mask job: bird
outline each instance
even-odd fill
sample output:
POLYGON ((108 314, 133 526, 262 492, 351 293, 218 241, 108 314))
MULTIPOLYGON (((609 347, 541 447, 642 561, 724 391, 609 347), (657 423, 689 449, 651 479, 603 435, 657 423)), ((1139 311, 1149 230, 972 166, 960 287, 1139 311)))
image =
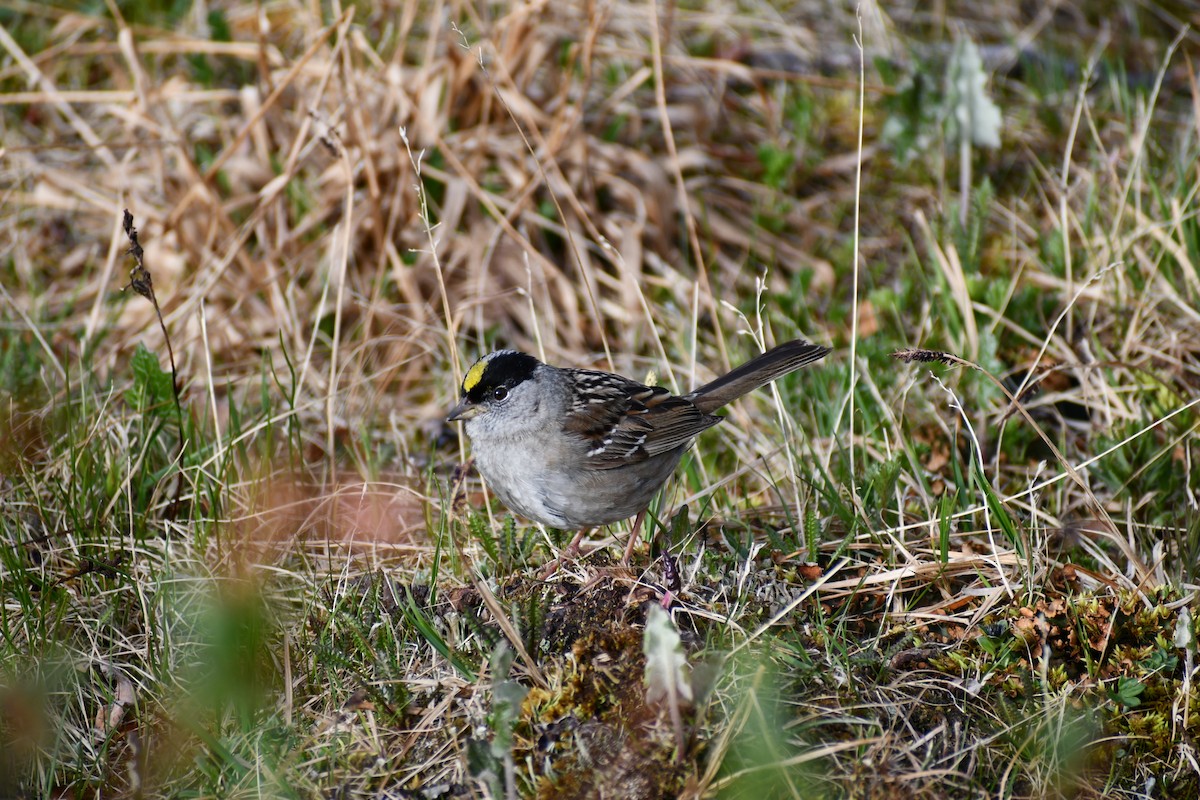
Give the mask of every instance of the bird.
POLYGON ((686 394, 675 395, 662 386, 650 386, 613 373, 590 369, 555 367, 522 352, 505 348, 482 356, 464 375, 457 404, 448 414, 448 421, 462 421, 471 444, 473 462, 488 487, 509 510, 548 527, 579 531, 565 552, 573 552, 585 531, 637 516, 621 563, 628 564, 645 512, 657 491, 668 480, 697 436, 724 418, 712 412, 770 382, 825 357, 830 349, 798 338, 768 350, 724 375, 686 394))

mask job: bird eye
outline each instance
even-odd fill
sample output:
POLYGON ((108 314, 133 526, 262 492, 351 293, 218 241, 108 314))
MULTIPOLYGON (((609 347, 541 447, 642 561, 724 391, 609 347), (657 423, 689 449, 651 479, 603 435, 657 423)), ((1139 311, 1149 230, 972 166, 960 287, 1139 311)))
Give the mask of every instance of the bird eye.
POLYGON ((492 397, 494 401, 502 401, 508 396, 508 389, 503 386, 498 386, 492 392, 492 397))

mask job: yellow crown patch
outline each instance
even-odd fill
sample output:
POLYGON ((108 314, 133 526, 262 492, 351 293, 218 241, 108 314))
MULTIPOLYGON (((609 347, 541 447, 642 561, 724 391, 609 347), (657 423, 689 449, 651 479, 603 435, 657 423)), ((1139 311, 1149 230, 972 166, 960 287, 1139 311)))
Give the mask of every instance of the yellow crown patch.
POLYGON ((480 382, 485 371, 486 363, 482 360, 475 363, 466 374, 464 378, 462 387, 464 393, 468 393, 474 389, 480 382))

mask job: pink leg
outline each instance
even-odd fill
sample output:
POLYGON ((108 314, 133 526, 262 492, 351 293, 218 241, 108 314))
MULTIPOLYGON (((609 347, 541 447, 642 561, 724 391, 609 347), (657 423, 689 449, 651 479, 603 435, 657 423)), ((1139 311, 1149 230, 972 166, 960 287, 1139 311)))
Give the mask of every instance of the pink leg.
POLYGON ((585 527, 577 533, 566 547, 561 551, 559 555, 546 565, 538 576, 539 579, 545 580, 552 576, 557 570, 565 558, 572 557, 578 553, 579 549, 579 544, 584 536, 590 529, 585 527))
POLYGON ((631 532, 630 537, 625 549, 621 564, 624 566, 628 566, 634 549, 640 537, 640 532, 646 512, 644 508, 636 517, 631 532))

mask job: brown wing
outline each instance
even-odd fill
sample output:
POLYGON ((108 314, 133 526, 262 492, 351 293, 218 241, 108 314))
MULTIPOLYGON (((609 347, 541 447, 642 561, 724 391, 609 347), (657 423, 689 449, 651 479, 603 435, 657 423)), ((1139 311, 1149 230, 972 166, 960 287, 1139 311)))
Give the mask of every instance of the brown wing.
POLYGON ((663 387, 651 387, 611 374, 587 370, 572 370, 577 386, 577 396, 590 398, 590 402, 577 402, 569 415, 563 430, 583 438, 588 446, 588 466, 594 469, 609 469, 644 460, 689 444, 699 433, 720 421, 721 417, 703 413, 689 400, 672 395, 663 387))

